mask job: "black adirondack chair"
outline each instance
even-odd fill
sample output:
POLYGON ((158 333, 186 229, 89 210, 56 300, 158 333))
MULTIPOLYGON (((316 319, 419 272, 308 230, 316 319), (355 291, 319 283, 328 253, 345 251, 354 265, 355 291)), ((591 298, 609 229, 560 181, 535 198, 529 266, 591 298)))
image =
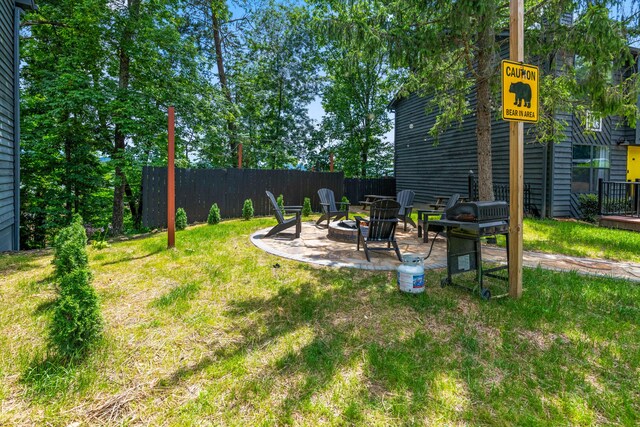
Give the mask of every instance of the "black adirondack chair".
POLYGON ((398 213, 398 218, 404 222, 404 231, 408 230, 407 229, 407 221, 414 227, 418 227, 411 217, 411 215, 413 208, 413 201, 415 196, 415 192, 411 190, 401 190, 397 195, 396 200, 400 205, 400 209, 398 213))
POLYGON ((326 219, 328 228, 331 218, 333 217, 337 220, 345 216, 348 220, 349 204, 345 203, 341 206, 342 210, 339 210, 336 205, 334 194, 332 190, 325 188, 320 188, 317 193, 320 199, 320 203, 322 211, 321 217, 317 220, 316 224, 319 225, 326 219))
POLYGON ((272 193, 268 191, 265 191, 272 205, 278 224, 271 229, 264 237, 268 237, 281 232, 291 227, 295 226, 295 238, 299 238, 301 231, 301 218, 302 206, 284 206, 285 214, 296 214, 293 217, 285 219, 283 214, 272 193))
POLYGON ((357 250, 360 250, 360 243, 362 242, 366 258, 370 262, 369 250, 394 250, 399 260, 402 261, 401 254, 395 236, 396 225, 399 221, 397 217, 400 206, 398 202, 391 200, 380 200, 373 203, 370 208, 370 215, 369 219, 365 219, 359 216, 355 216, 358 231, 357 240, 357 250), (386 243, 386 247, 369 247, 373 243, 386 243))
POLYGON ((443 231, 443 228, 429 223, 429 215, 436 216, 434 215, 439 215, 439 219, 446 219, 446 215, 445 212, 456 204, 460 198, 460 194, 453 194, 449 199, 445 206, 443 211, 433 210, 418 210, 418 237, 422 237, 423 232, 424 233, 423 242, 428 242, 428 232, 431 231, 439 232, 443 231))

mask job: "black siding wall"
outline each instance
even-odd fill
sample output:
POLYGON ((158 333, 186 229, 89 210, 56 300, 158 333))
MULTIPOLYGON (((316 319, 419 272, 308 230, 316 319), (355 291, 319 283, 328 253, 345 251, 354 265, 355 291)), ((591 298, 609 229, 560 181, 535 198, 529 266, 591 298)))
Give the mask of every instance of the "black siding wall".
MULTIPOLYGON (((598 132, 592 132, 585 134, 584 128, 578 118, 573 115, 572 128, 572 138, 573 144, 603 146, 608 146, 610 151, 610 172, 609 179, 613 181, 626 181, 627 159, 627 149, 626 145, 619 145, 618 142, 627 141, 635 131, 629 127, 625 125, 624 121, 616 117, 607 117, 602 120, 602 130, 598 132)), ((571 193, 570 217, 580 217, 581 215, 579 208, 578 194, 571 193)), ((569 153, 569 163, 571 160, 571 153, 569 153)))
MULTIPOLYGON (((414 94, 395 103, 395 171, 397 191, 410 188, 416 192, 416 203, 431 203, 437 195, 449 195, 455 193, 467 194, 467 178, 470 171, 477 173, 477 161, 476 124, 475 115, 466 116, 463 122, 448 129, 439 139, 439 144, 434 146, 434 139, 427 134, 433 125, 437 116, 435 112, 424 113, 428 103, 428 98, 421 98, 414 94)), ((501 120, 494 120, 492 124, 493 174, 495 184, 507 184, 509 180, 509 124, 501 120)), ((525 125, 525 182, 532 186, 532 202, 541 210, 543 179, 542 175, 543 147, 533 142, 527 131, 530 127, 525 125)), ((475 95, 469 99, 473 110, 475 108, 475 95)))
MULTIPOLYGON (((397 190, 412 189, 416 192, 416 203, 432 202, 436 195, 467 194, 466 178, 470 170, 477 171, 477 146, 475 130, 476 123, 475 114, 468 115, 460 126, 454 125, 441 136, 439 145, 435 146, 434 141, 428 134, 437 116, 434 112, 426 112, 429 100, 413 94, 408 97, 394 102, 395 116, 395 171, 397 190)), ((557 120, 563 120, 567 124, 562 142, 545 147, 536 143, 530 132, 535 125, 525 124, 524 177, 526 183, 531 185, 532 203, 541 211, 546 207, 545 215, 556 217, 580 216, 577 194, 571 193, 572 163, 572 144, 606 145, 610 147, 610 180, 622 181, 626 180, 627 154, 626 144, 634 144, 637 132, 617 117, 608 117, 603 120, 601 132, 586 134, 580 121, 574 114, 557 114, 557 120), (545 182, 544 171, 545 155, 547 159, 546 194, 547 203, 543 203, 545 182)), ((509 184, 509 123, 502 120, 493 120, 492 127, 493 178, 495 184, 509 184)), ((475 93, 468 98, 473 111, 476 105, 475 93)))
MULTIPOLYGON (((436 195, 467 194, 467 176, 470 170, 477 171, 477 149, 475 129, 476 121, 474 115, 467 116, 461 125, 452 127, 441 136, 438 146, 427 133, 435 121, 436 113, 425 113, 429 99, 413 95, 395 102, 395 171, 397 190, 412 189, 416 192, 416 203, 432 202, 436 195)), ((578 118, 571 114, 560 114, 557 119, 567 122, 563 141, 548 147, 547 190, 548 212, 551 217, 579 216, 577 196, 571 192, 572 152, 573 144, 605 145, 610 147, 610 180, 624 181, 626 177, 627 147, 616 143, 624 141, 634 142, 635 131, 616 117, 603 118, 602 131, 586 135, 578 118)), ((543 207, 544 163, 545 150, 542 145, 535 143, 528 131, 534 126, 525 124, 525 182, 532 186, 532 202, 540 211, 543 207)), ((509 124, 501 120, 494 120, 492 124, 493 174, 495 184, 509 184, 509 124)), ((470 97, 471 106, 475 109, 475 98, 470 97)))
POLYGON ((15 72, 14 51, 15 47, 14 32, 14 0, 0 0, 0 251, 13 250, 18 249, 16 240, 17 228, 15 191, 16 187, 15 130, 15 72))
POLYGON ((465 121, 460 129, 451 130, 440 138, 438 146, 434 146, 434 140, 427 134, 437 116, 433 113, 425 114, 426 99, 412 95, 408 98, 401 100, 396 104, 395 125, 395 166, 396 190, 411 189, 416 192, 415 202, 425 203, 433 201, 436 195, 467 192, 467 176, 469 171, 476 168, 477 148, 475 144, 475 136, 472 120, 465 121))
MULTIPOLYGON (((429 99, 412 95, 394 102, 395 116, 395 171, 397 190, 412 189, 416 192, 416 203, 432 202, 435 196, 467 192, 466 177, 470 170, 477 171, 477 146, 475 130, 476 123, 475 114, 464 117, 464 122, 447 130, 440 138, 440 144, 435 146, 428 132, 435 122, 436 114, 432 112, 425 113, 429 99)), ((617 118, 609 117, 603 120, 603 131, 592 135, 585 135, 578 119, 573 114, 556 114, 557 120, 564 120, 567 124, 562 142, 545 147, 534 142, 534 137, 528 133, 534 125, 525 124, 524 173, 525 183, 531 184, 532 202, 543 214, 555 217, 575 216, 579 214, 577 207, 577 195, 571 193, 572 163, 572 144, 591 144, 606 145, 610 147, 610 180, 626 180, 627 147, 617 143, 640 144, 640 131, 631 128, 617 118), (547 173, 544 177, 545 157, 547 161, 547 173)), ((492 128, 493 181, 497 184, 509 184, 509 123, 502 120, 493 120, 492 128)), ((561 52, 557 59, 558 71, 564 62, 573 60, 573 55, 561 52)), ((508 47, 506 43, 499 52, 502 58, 508 58, 508 47)), ((474 92, 469 97, 471 109, 475 111, 476 101, 474 92)), ((571 13, 562 17, 563 24, 570 25, 572 21, 571 13)), ((639 66, 640 58, 636 58, 636 72, 639 66)), ((629 70, 625 77, 629 77, 633 70, 629 70)), ((637 103, 640 109, 640 92, 637 103)))

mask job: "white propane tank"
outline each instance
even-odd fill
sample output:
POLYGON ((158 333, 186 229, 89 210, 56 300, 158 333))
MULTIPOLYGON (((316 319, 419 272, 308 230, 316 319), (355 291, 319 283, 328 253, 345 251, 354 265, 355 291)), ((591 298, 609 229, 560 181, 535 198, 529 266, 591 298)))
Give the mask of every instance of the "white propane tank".
POLYGON ((425 285, 424 282, 424 273, 423 258, 415 256, 405 255, 402 260, 403 264, 398 267, 397 272, 397 281, 399 290, 404 292, 417 294, 424 292, 425 285))

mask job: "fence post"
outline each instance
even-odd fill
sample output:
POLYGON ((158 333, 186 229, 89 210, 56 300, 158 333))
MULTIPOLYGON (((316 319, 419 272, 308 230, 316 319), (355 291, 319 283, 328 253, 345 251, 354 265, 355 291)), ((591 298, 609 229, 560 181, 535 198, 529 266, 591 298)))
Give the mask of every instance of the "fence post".
POLYGON ((598 182, 598 204, 597 208, 598 212, 598 215, 602 215, 602 208, 603 188, 603 179, 599 177, 598 182))
POLYGON ((167 172, 167 210, 168 248, 175 248, 175 173, 174 154, 175 146, 174 142, 175 122, 175 111, 173 106, 170 106, 168 110, 168 149, 167 172))
POLYGON ((640 216, 640 179, 636 179, 636 180, 635 184, 632 184, 636 187, 633 189, 636 196, 636 216, 640 216))

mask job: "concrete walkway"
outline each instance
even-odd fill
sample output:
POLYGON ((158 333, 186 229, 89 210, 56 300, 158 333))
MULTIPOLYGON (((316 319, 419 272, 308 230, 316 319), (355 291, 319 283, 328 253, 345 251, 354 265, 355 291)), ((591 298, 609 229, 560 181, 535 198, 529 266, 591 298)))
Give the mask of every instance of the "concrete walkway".
MULTIPOLYGON (((294 260, 326 266, 375 270, 395 270, 400 264, 393 252, 371 252, 371 262, 367 262, 363 250, 357 251, 355 243, 342 243, 328 239, 326 226, 320 227, 311 221, 302 223, 302 231, 300 239, 294 239, 293 233, 283 233, 267 238, 263 238, 269 229, 260 230, 251 236, 251 240, 254 245, 271 254, 294 260)), ((540 266, 546 269, 562 271, 577 271, 583 274, 618 277, 633 281, 640 282, 640 264, 593 259, 524 251, 524 265, 528 267, 540 266)), ((416 230, 410 227, 406 233, 399 226, 396 235, 402 254, 426 257, 431 246, 432 239, 426 244, 418 239, 416 230)), ((438 237, 429 258, 425 260, 425 269, 446 268, 446 242, 444 238, 438 237)), ((493 245, 483 245, 483 262, 506 263, 506 250, 493 245)))

